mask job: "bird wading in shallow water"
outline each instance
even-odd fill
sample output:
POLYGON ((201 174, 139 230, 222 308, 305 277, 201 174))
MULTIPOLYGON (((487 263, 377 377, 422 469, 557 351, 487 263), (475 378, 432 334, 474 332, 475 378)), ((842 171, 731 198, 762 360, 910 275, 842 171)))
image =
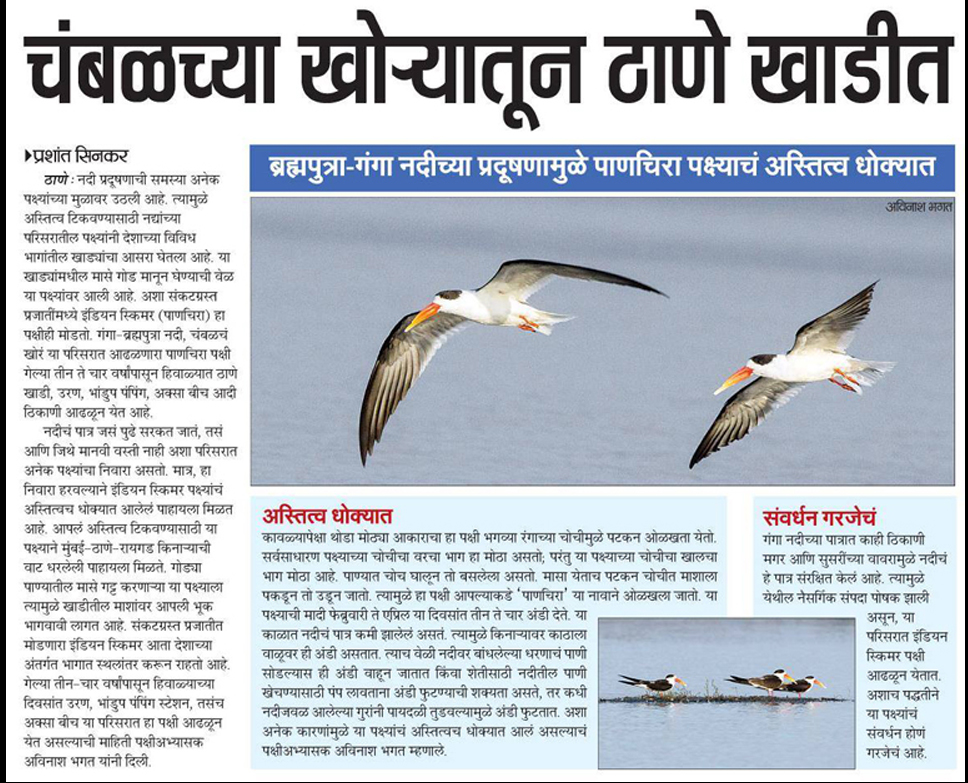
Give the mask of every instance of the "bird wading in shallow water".
POLYGON ((715 395, 753 375, 759 376, 728 400, 694 452, 689 465, 690 469, 711 454, 744 437, 770 413, 790 400, 809 382, 828 381, 849 392, 861 394, 863 387, 872 385, 894 367, 894 363, 858 359, 846 353, 857 328, 869 313, 875 282, 832 310, 802 326, 797 332, 794 346, 785 354, 761 354, 753 356, 745 365, 734 373, 716 390, 715 395))
POLYGON ((648 285, 620 275, 585 267, 535 260, 516 260, 503 263, 492 279, 476 290, 447 290, 439 292, 426 307, 401 319, 383 343, 371 373, 362 403, 359 426, 360 457, 364 466, 376 443, 381 439, 386 423, 441 345, 452 335, 471 322, 492 326, 502 326, 549 335, 554 325, 572 319, 568 316, 539 310, 527 304, 528 298, 555 277, 569 278, 625 286, 665 296, 662 292, 648 285))

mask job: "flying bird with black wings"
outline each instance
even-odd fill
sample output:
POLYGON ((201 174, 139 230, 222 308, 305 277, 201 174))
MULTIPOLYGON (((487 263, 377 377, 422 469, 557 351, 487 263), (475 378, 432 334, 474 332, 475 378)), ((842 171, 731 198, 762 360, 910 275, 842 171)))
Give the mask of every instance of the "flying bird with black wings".
POLYGON ((711 454, 744 437, 773 411, 790 401, 808 382, 829 381, 846 391, 861 394, 863 387, 872 385, 894 367, 894 362, 871 361, 855 358, 846 352, 857 329, 869 312, 876 281, 837 307, 804 325, 798 330, 793 347, 785 354, 759 354, 751 357, 745 365, 734 373, 716 390, 715 395, 753 375, 759 376, 728 400, 694 452, 689 465, 690 469, 711 454))
POLYGON ((513 327, 528 332, 550 334, 554 325, 572 319, 567 316, 539 310, 527 304, 528 298, 556 277, 592 281, 630 287, 665 296, 661 291, 643 283, 617 274, 574 265, 535 260, 506 261, 488 282, 476 290, 445 290, 438 293, 431 303, 418 312, 408 314, 400 320, 383 343, 371 373, 362 403, 359 426, 360 457, 364 466, 375 445, 382 437, 386 423, 439 348, 447 339, 472 322, 493 326, 513 327))

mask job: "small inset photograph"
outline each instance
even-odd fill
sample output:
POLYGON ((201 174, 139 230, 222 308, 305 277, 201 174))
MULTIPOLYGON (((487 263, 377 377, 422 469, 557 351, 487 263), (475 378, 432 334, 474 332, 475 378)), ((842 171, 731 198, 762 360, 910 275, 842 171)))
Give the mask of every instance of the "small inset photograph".
POLYGON ((853 618, 604 618, 599 620, 599 662, 598 763, 600 769, 851 769, 855 767, 855 622, 853 618))

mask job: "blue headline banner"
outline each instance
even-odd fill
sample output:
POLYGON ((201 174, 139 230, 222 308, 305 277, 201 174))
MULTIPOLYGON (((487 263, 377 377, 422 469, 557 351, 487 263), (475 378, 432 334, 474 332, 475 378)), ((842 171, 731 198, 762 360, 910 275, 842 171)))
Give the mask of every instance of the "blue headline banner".
POLYGON ((942 193, 955 191, 955 150, 950 145, 575 145, 253 145, 250 149, 250 187, 253 192, 510 192, 837 192, 942 193))

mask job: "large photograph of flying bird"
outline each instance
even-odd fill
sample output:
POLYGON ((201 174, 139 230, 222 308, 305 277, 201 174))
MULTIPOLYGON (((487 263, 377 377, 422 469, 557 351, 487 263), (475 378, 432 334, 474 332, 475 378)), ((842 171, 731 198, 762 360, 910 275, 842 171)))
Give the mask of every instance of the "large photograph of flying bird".
POLYGON ((433 484, 950 484, 953 480, 953 246, 951 213, 891 214, 884 198, 698 198, 258 198, 252 205, 253 484, 433 484), (802 391, 804 402, 772 415, 802 391))

